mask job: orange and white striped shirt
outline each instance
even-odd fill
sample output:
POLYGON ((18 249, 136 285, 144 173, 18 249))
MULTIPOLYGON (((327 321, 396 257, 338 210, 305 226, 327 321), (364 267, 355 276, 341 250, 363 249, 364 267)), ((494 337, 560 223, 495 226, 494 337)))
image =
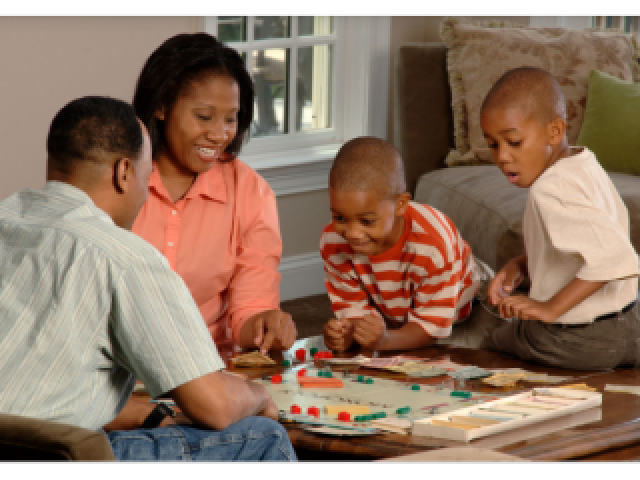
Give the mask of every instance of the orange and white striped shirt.
POLYGON ((373 256, 355 254, 345 239, 334 231, 333 224, 329 224, 323 231, 320 242, 320 249, 324 262, 325 282, 336 318, 357 318, 369 313, 382 317, 390 327, 398 327, 407 322, 416 322, 432 337, 443 338, 450 335, 452 324, 468 316, 473 298, 479 285, 475 262, 470 247, 461 237, 453 222, 442 213, 432 207, 411 201, 405 213, 405 224, 401 238, 392 248, 381 254, 373 256))

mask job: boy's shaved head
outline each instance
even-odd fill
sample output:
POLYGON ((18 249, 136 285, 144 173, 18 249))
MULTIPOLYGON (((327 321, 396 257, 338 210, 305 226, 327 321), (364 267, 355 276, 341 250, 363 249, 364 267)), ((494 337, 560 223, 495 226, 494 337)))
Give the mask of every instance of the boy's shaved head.
POLYGON ((360 191, 375 190, 384 196, 392 196, 406 192, 404 168, 401 156, 397 149, 384 140, 374 137, 358 137, 345 143, 337 153, 330 172, 329 181, 329 187, 337 190, 360 191))
POLYGON ((557 80, 546 70, 533 67, 519 67, 506 72, 493 86, 489 91, 484 100, 481 108, 481 112, 489 108, 520 108, 527 116, 531 115, 543 123, 547 123, 555 118, 559 117, 566 121, 566 104, 564 94, 557 80))

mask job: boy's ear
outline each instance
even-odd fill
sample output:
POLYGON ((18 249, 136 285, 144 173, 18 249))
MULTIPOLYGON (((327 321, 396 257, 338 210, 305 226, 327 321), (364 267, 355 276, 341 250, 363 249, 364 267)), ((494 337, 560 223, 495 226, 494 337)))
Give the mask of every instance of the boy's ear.
POLYGON ((547 128, 549 136, 550 144, 555 145, 562 141, 565 135, 566 129, 566 124, 565 120, 560 117, 556 117, 548 124, 547 128))
POLYGON ((396 197, 395 204, 395 216, 403 216, 405 212, 409 202, 411 198, 409 192, 403 192, 396 197))
POLYGON ((123 157, 115 160, 113 167, 113 182, 115 190, 119 193, 122 194, 126 193, 130 188, 130 184, 133 172, 133 162, 128 157, 123 157))
POLYGON ((154 115, 156 119, 164 121, 165 119, 165 110, 164 106, 156 110, 154 115))

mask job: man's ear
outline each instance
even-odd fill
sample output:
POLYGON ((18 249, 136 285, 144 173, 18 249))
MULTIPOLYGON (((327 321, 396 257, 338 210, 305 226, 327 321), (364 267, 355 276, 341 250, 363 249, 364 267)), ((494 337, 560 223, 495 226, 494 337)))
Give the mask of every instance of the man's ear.
POLYGON ((395 205, 395 216, 404 216, 406 209, 411 198, 409 192, 404 192, 396 196, 395 205))
POLYGON ((130 189, 130 184, 132 177, 133 162, 128 157, 123 157, 115 160, 113 167, 113 182, 115 190, 119 193, 124 194, 130 189))
POLYGON ((165 110, 164 106, 155 111, 154 115, 156 119, 164 121, 165 119, 165 110))
POLYGON ((560 117, 555 117, 547 126, 549 136, 550 144, 555 145, 561 142, 564 137, 566 130, 566 124, 565 120, 560 117))

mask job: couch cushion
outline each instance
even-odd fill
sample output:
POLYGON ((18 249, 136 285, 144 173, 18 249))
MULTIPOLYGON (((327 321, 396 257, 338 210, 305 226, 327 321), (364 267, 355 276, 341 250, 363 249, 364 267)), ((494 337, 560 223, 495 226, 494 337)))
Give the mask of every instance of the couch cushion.
POLYGON ((597 69, 626 81, 633 81, 634 77, 640 77, 638 62, 638 44, 632 36, 621 32, 554 28, 510 27, 495 28, 466 24, 459 18, 448 18, 441 23, 441 37, 448 47, 447 65, 452 92, 452 104, 454 119, 455 150, 447 158, 447 165, 492 162, 480 127, 479 112, 486 93, 502 74, 511 69, 521 66, 532 66, 546 69, 556 77, 563 89, 567 103, 567 135, 570 144, 575 144, 582 122, 586 99, 589 74, 591 70, 597 69))
MULTIPOLYGON (((462 236, 469 244, 474 254, 489 265, 495 271, 499 270, 509 259, 525 253, 522 231, 522 219, 529 189, 516 187, 508 182, 500 170, 496 166, 482 165, 442 169, 425 174, 418 180, 414 200, 434 207, 449 217, 458 228, 462 236)), ((618 190, 629 211, 631 226, 630 237, 636 251, 640 251, 640 177, 612 172, 609 176, 618 190)))
POLYGON ((640 176, 640 83, 633 83, 625 82, 598 70, 593 70, 590 74, 587 101, 584 119, 576 144, 586 146, 595 153, 598 160, 605 170, 612 172, 630 173, 640 176))

